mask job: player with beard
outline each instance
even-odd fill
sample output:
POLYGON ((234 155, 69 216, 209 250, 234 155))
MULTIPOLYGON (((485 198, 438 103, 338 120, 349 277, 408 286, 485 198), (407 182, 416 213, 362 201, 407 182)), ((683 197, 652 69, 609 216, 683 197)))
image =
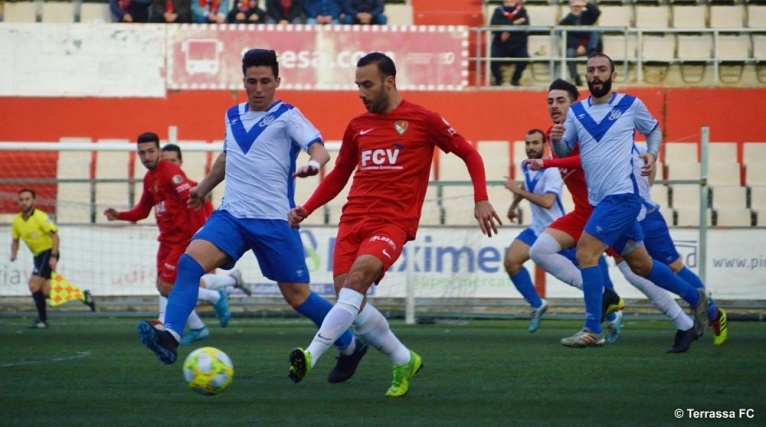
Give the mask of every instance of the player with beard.
MULTIPOLYGON (((569 156, 561 158, 550 158, 525 161, 531 170, 538 170, 549 167, 559 168, 565 183, 573 197, 576 209, 552 223, 531 247, 530 256, 535 263, 560 280, 582 289, 582 276, 578 268, 560 253, 574 247, 583 230, 592 210, 587 198, 587 189, 577 146, 569 156)), ((647 296, 652 303, 673 322, 677 330, 674 345, 667 351, 671 353, 685 352, 696 338, 692 320, 687 316, 669 293, 651 282, 631 272, 628 265, 621 258, 616 260, 618 267, 629 282, 647 296)), ((551 84, 548 99, 548 113, 554 123, 562 121, 572 103, 578 99, 579 93, 576 86, 559 78, 551 84)), ((622 309, 607 316, 607 330, 606 341, 611 344, 619 338, 621 331, 622 309)), ((611 284, 607 271, 605 277, 605 295, 611 284)), ((645 177, 641 177, 639 185, 649 180, 645 177)), ((639 175, 641 162, 636 158, 639 175)), ((722 316, 725 326, 725 311, 722 316)), ((605 257, 601 257, 599 261, 603 263, 605 257)), ((718 331, 726 329, 718 327, 718 331)), ((718 332, 715 337, 722 336, 718 332)), ((617 258, 619 254, 612 253, 617 258)))
POLYGON ((603 288, 603 279, 597 265, 599 259, 607 247, 612 247, 625 259, 635 273, 680 296, 690 304, 694 311, 695 327, 699 330, 707 326, 708 295, 706 291, 696 289, 678 277, 664 264, 652 260, 643 244, 643 233, 638 220, 642 204, 633 159, 635 129, 646 136, 648 151, 640 156, 644 161, 643 174, 648 174, 654 166, 661 142, 661 132, 657 121, 638 98, 629 95, 613 93, 611 86, 616 74, 611 58, 601 53, 593 53, 587 62, 586 75, 591 96, 586 100, 575 103, 570 107, 564 123, 555 124, 551 130, 552 147, 558 156, 568 156, 579 145, 581 161, 587 184, 589 202, 594 208, 577 245, 577 258, 582 276, 586 313, 585 325, 582 330, 562 340, 563 345, 573 347, 602 346, 605 341, 601 328, 601 295, 603 288))
POLYGON ((295 348, 290 355, 289 377, 295 382, 302 381, 340 333, 353 325, 355 332, 370 345, 389 357, 393 365, 393 380, 385 395, 389 397, 400 397, 408 392, 410 380, 422 367, 422 358, 401 343, 391 330, 386 318, 366 300, 367 291, 374 284, 379 284, 385 273, 400 256, 406 242, 415 239, 435 148, 454 153, 465 162, 474 187, 474 213, 483 234, 490 236, 496 232, 501 220, 488 200, 484 165, 480 154, 438 114, 404 100, 396 88, 396 68, 392 59, 379 51, 365 55, 358 61, 355 81, 359 89, 359 95, 368 112, 351 120, 346 129, 334 169, 324 178, 306 203, 290 210, 288 217, 292 225, 296 226, 315 210, 337 196, 353 174, 353 183, 344 206, 334 250, 333 273, 338 298, 307 349, 295 348))
MULTIPOLYGON (((529 200, 532 216, 531 224, 518 235, 507 249, 504 260, 505 269, 515 287, 529 304, 532 309, 530 319, 529 332, 535 332, 539 329, 541 319, 548 307, 548 302, 540 297, 536 291, 528 271, 523 264, 530 259, 529 253, 530 249, 540 234, 551 222, 564 215, 565 211, 560 198, 563 182, 557 169, 552 168, 535 171, 528 169, 524 163, 522 167, 524 174, 524 187, 519 187, 515 180, 507 179, 504 187, 514 194, 513 201, 509 208, 507 216, 513 223, 517 218, 517 209, 520 202, 525 199, 529 200)), ((546 137, 542 130, 532 129, 525 134, 525 146, 528 159, 542 159, 545 152, 546 137)), ((570 251, 571 260, 574 260, 574 251, 570 251)))

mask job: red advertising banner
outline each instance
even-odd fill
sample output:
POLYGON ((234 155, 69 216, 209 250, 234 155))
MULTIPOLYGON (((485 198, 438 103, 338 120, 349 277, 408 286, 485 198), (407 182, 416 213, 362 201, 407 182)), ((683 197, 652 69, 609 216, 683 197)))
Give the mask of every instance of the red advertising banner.
POLYGON ((241 58, 243 53, 252 48, 274 49, 278 55, 283 89, 355 90, 354 78, 356 61, 368 52, 382 51, 393 58, 397 67, 397 87, 404 90, 461 90, 467 86, 468 66, 468 29, 461 26, 370 26, 348 25, 336 26, 280 25, 181 25, 168 28, 167 63, 167 89, 217 89, 237 90, 242 88, 241 58))

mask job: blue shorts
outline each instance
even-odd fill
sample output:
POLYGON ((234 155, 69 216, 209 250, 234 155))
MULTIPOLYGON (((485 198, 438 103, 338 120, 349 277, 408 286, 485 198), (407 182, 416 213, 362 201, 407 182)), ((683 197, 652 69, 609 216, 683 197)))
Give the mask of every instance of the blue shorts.
POLYGON ((631 240, 639 242, 643 240, 644 236, 640 225, 637 219, 641 209, 642 203, 640 196, 633 194, 608 195, 596 205, 586 225, 584 230, 598 239, 606 246, 611 247, 621 254, 627 242, 631 240))
POLYGON ((654 259, 666 265, 669 265, 679 259, 680 255, 677 251, 664 218, 658 209, 646 215, 645 219, 640 222, 641 227, 644 234, 644 244, 650 256, 654 259))
POLYGON ((305 253, 298 229, 289 227, 287 220, 246 219, 236 218, 226 211, 222 210, 215 210, 204 225, 192 238, 205 240, 213 244, 229 256, 232 260, 220 267, 230 270, 247 250, 252 250, 264 276, 271 280, 279 282, 306 283, 310 282, 309 272, 305 261, 305 253))
MULTIPOLYGON (((521 232, 516 238, 515 240, 518 240, 526 244, 531 247, 535 242, 539 236, 529 227, 521 232)), ((576 265, 578 265, 576 258, 576 248, 569 248, 561 251, 558 253, 571 261, 576 265)))
POLYGON ((538 236, 532 229, 528 227, 523 230, 515 239, 520 241, 531 247, 536 241, 538 236))

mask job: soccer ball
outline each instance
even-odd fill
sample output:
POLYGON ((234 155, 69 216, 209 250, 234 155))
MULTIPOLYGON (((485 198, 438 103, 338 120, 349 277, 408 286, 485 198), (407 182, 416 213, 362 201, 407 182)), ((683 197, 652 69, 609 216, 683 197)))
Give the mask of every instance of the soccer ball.
POLYGON ((188 384, 191 389, 199 394, 207 396, 217 395, 227 388, 231 384, 234 374, 233 365, 230 358, 221 350, 211 347, 202 347, 191 352, 184 361, 183 368, 183 375, 188 384))

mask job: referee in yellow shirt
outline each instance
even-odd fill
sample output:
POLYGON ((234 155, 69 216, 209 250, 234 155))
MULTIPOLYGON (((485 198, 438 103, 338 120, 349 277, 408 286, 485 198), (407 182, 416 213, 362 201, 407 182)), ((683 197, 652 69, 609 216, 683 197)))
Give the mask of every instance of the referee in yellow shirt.
MULTIPOLYGON (((23 189, 18 192, 18 199, 20 212, 14 219, 12 225, 12 237, 10 261, 14 262, 17 258, 20 238, 24 241, 34 255, 34 268, 29 280, 29 287, 39 316, 31 327, 41 329, 48 328, 46 308, 46 298, 50 297, 51 282, 51 273, 55 271, 59 255, 59 249, 60 241, 56 224, 49 217, 46 213, 35 208, 36 193, 30 189, 23 189)), ((83 303, 90 306, 91 310, 95 311, 95 304, 88 290, 83 292, 84 298, 83 303)))

